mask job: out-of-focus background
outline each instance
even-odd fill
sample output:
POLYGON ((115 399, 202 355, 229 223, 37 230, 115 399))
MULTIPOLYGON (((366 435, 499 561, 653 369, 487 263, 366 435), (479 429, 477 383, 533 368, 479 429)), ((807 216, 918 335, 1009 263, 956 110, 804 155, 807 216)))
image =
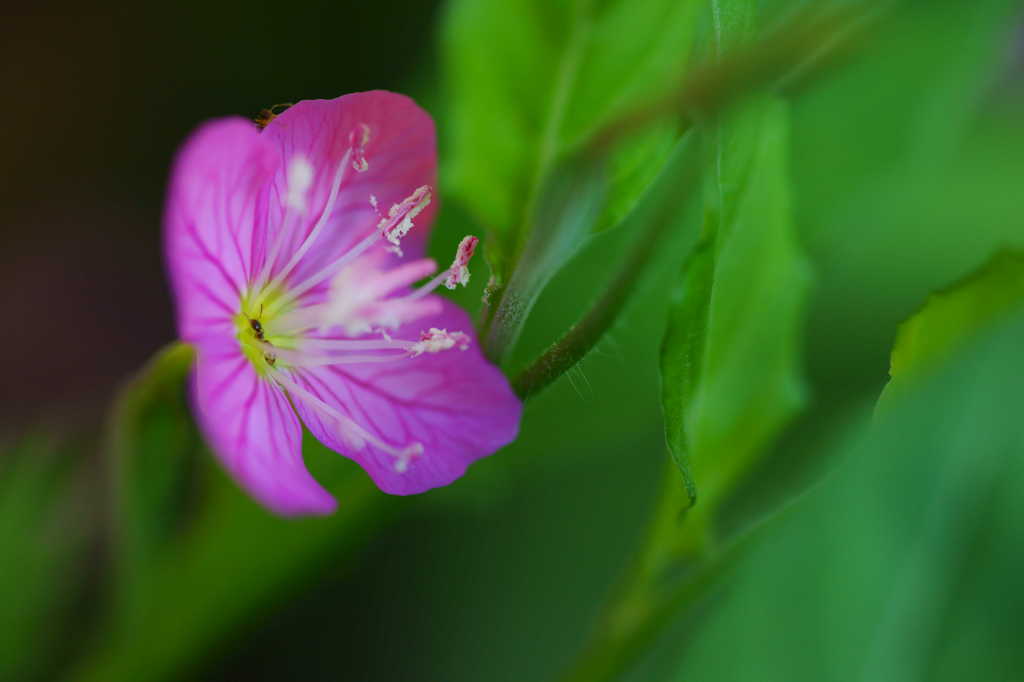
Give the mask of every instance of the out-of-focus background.
POLYGON ((378 88, 408 91, 436 74, 435 37, 440 2, 394 2, 372 3, 311 3, 287 9, 275 4, 185 2, 172 7, 58 2, 32 3, 6 9, 0 26, 7 132, 0 162, 4 241, 0 306, 18 321, 7 333, 11 362, 3 396, 3 423, 80 410, 95 419, 114 385, 174 335, 160 248, 160 223, 165 182, 174 151, 191 129, 208 118, 231 115, 253 117, 270 105, 378 88))
MULTIPOLYGON (((59 439, 60 468, 79 460, 73 509, 55 523, 84 544, 56 563, 58 593, 42 614, 9 610, 3 625, 12 648, 2 651, 11 672, 48 679, 91 648, 104 648, 88 636, 104 621, 110 573, 108 464, 99 443, 115 391, 175 334, 161 251, 161 218, 166 180, 175 150, 196 125, 215 116, 253 117, 270 105, 378 88, 410 93, 434 113, 440 100, 437 37, 442 2, 387 0, 382 2, 244 3, 185 2, 172 5, 126 5, 50 2, 5 9, 0 30, 7 133, 0 157, 0 224, 4 245, 0 259, 0 307, 11 322, 5 340, 8 357, 0 400, 0 433, 12 459, 23 436, 59 439)), ((151 665, 143 652, 123 667, 125 680, 168 675, 173 679, 456 679, 477 679, 479 660, 495 671, 515 662, 526 676, 565 640, 579 642, 587 613, 598 608, 581 600, 603 586, 625 561, 628 542, 619 538, 589 560, 605 566, 588 576, 564 550, 567 535, 584 535, 603 545, 609 519, 587 505, 566 505, 565 490, 582 501, 587 495, 567 462, 525 488, 499 482, 496 492, 475 492, 472 485, 379 535, 338 529, 337 553, 327 546, 284 586, 273 581, 262 604, 216 637, 187 644, 188 658, 151 665), (546 603, 569 614, 579 633, 540 621, 519 632, 546 603), (522 636, 522 646, 494 652, 479 636, 494 642, 522 636), (354 563, 343 548, 357 541, 365 555, 354 563), (539 554, 538 573, 521 568, 529 554, 539 554), (548 594, 528 606, 521 596, 541 588, 548 594), (444 652, 445 641, 467 643, 444 652)), ((610 469, 588 485, 592 493, 623 479, 650 483, 662 455, 653 399, 646 431, 618 435, 618 443, 647 453, 601 464, 610 469)), ((238 548, 225 580, 243 582, 262 567, 247 560, 246 543, 261 543, 258 519, 238 548)), ((15 583, 37 568, 27 559, 19 559, 8 536, 0 575, 15 583)), ((154 629, 142 639, 158 649, 161 631, 196 627, 187 617, 180 622, 138 622, 137 627, 154 629)), ((229 599, 200 579, 179 586, 200 603, 229 599)), ((554 417, 555 448, 589 427, 586 423, 559 425, 554 417)), ((638 524, 645 507, 621 515, 603 507, 613 526, 638 524)), ((582 406, 597 399, 593 385, 567 389, 582 406)), ((268 513, 245 500, 245 514, 261 518, 268 513)), ((536 457, 554 457, 538 437, 536 457)), ((647 366, 648 388, 653 386, 655 367, 647 366)), ((22 448, 34 458, 35 440, 22 448)))
MULTIPOLYGON (((778 86, 787 101, 786 130, 786 206, 800 263, 792 270, 742 269, 738 292, 750 287, 748 340, 725 350, 742 356, 736 393, 771 380, 760 352, 784 334, 801 395, 714 515, 714 532, 687 535, 686 592, 651 590, 653 610, 617 613, 604 641, 593 634, 648 537, 667 463, 658 360, 679 262, 659 260, 617 322, 584 362, 527 405, 520 440, 448 488, 405 500, 385 497, 349 462, 307 441, 307 463, 339 498, 341 512, 331 519, 277 520, 238 491, 202 447, 177 384, 109 411, 118 390, 176 335, 162 261, 160 223, 166 178, 175 149, 199 122, 222 115, 252 116, 274 104, 380 88, 409 93, 438 119, 442 164, 465 152, 466 110, 458 109, 474 76, 483 90, 510 84, 510 103, 535 93, 514 59, 562 46, 566 39, 546 2, 488 0, 273 3, 269 2, 112 5, 50 2, 4 10, 0 20, 0 65, 5 101, 0 166, 0 289, 5 359, 0 404, 0 679, 23 680, 612 680, 1014 680, 1024 676, 1015 623, 1024 612, 1020 426, 1012 408, 1021 404, 1020 320, 1009 313, 893 402, 891 421, 869 430, 900 325, 930 298, 978 273, 997 252, 1024 247, 1019 186, 1024 174, 1024 54, 1019 7, 1008 1, 833 2, 869 8, 868 30, 820 67, 778 86), (115 418, 143 423, 129 436, 141 455, 126 465, 108 427, 115 418), (793 319, 756 318, 789 305, 756 294, 782 280, 798 300, 793 319), (606 650, 629 662, 619 670, 577 662, 606 650), (520 32, 533 20, 550 31, 520 32)), ((607 268, 598 243, 544 289, 514 359, 526 360, 574 321, 607 268)), ((756 4, 761 26, 778 27, 810 1, 695 2, 695 41, 679 55, 709 54, 718 8, 756 4)), ((606 1, 594 11, 621 12, 592 49, 645 40, 643 16, 674 6, 661 0, 606 1)), ((467 231, 480 231, 462 176, 462 194, 444 187, 435 241, 440 254, 467 231)), ((698 233, 709 211, 681 194, 677 218, 698 233)), ((481 260, 465 303, 477 303, 487 274, 481 260)), ((775 406, 766 404, 743 427, 756 433, 775 406)))

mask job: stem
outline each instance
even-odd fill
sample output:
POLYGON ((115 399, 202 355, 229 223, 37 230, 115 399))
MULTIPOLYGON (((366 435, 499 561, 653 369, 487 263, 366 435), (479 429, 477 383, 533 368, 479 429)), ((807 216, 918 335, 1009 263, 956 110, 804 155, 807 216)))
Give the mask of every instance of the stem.
MULTIPOLYGON (((577 364, 596 344, 613 323, 632 292, 643 266, 653 252, 653 239, 644 239, 634 251, 631 257, 603 294, 580 321, 573 325, 566 334, 546 349, 536 360, 513 379, 512 384, 517 394, 525 400, 540 392, 556 379, 577 364)), ((660 232, 663 224, 660 220, 652 232, 660 232)))
POLYGON ((677 88, 643 108, 637 109, 613 121, 598 132, 587 146, 592 151, 608 149, 625 136, 667 115, 680 114, 692 120, 708 121, 742 97, 764 87, 771 87, 789 92, 804 86, 838 55, 848 50, 856 38, 860 37, 871 20, 877 18, 883 10, 846 7, 802 11, 760 40, 722 55, 716 55, 713 60, 688 72, 677 88))
POLYGON ((734 551, 717 556, 707 561, 691 579, 686 581, 650 610, 645 619, 628 632, 618 633, 602 632, 592 639, 574 665, 557 679, 561 682, 610 682, 630 667, 648 647, 650 643, 683 609, 705 594, 708 589, 739 554, 734 551))
POLYGON ((680 193, 668 201, 660 201, 649 221, 649 228, 636 241, 633 249, 626 261, 603 293, 582 318, 511 381, 513 388, 521 398, 526 399, 538 393, 582 359, 596 344, 612 325, 631 296, 638 282, 647 270, 647 265, 651 257, 665 248, 664 236, 673 222, 672 218, 686 201, 686 192, 692 185, 691 179, 696 171, 690 163, 679 183, 680 193))
MULTIPOLYGON (((760 87, 774 86, 790 92, 805 86, 813 75, 819 74, 824 64, 851 44, 875 14, 858 9, 825 9, 802 13, 752 45, 715 58, 713 62, 689 72, 678 88, 654 103, 616 120, 600 131, 584 149, 578 150, 581 158, 601 158, 623 137, 667 115, 682 115, 687 122, 710 120, 741 97, 760 87)), ((632 291, 638 274, 651 255, 660 232, 657 226, 634 250, 629 262, 603 296, 577 324, 512 382, 522 398, 535 394, 577 363, 596 343, 613 322, 632 291)), ((522 248, 518 248, 512 278, 499 292, 500 297, 485 324, 485 347, 489 358, 500 363, 516 338, 532 301, 530 292, 520 292, 514 277, 523 266, 522 248)), ((538 174, 534 184, 538 188, 545 178, 538 174)), ((524 225, 523 236, 534 232, 524 225)))
POLYGON ((680 533, 680 510, 685 508, 687 498, 674 463, 667 457, 661 487, 643 545, 609 603, 591 637, 574 664, 559 677, 560 682, 608 682, 629 668, 667 626, 698 599, 724 574, 723 570, 738 558, 747 545, 750 534, 720 552, 706 542, 706 529, 693 524, 694 519, 687 517, 688 526, 680 533), (690 561, 690 571, 669 586, 664 584, 672 568, 686 567, 685 561, 690 561))

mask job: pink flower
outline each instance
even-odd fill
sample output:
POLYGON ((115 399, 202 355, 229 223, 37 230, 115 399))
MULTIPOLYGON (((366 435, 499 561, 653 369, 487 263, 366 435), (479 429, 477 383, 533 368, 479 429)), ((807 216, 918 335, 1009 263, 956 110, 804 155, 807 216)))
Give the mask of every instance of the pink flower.
POLYGON ((261 502, 281 514, 329 513, 336 502, 309 474, 301 458, 301 421, 323 444, 357 461, 384 492, 410 495, 453 482, 474 460, 492 453, 515 438, 522 407, 503 376, 473 345, 471 320, 461 309, 431 292, 438 286, 465 283, 476 238, 463 239, 453 265, 416 290, 411 285, 438 269, 422 254, 436 204, 432 198, 436 172, 435 137, 432 120, 407 97, 378 90, 297 104, 260 129, 242 118, 207 122, 185 143, 174 168, 165 219, 166 251, 181 338, 198 349, 193 385, 195 411, 206 438, 227 469, 261 502))

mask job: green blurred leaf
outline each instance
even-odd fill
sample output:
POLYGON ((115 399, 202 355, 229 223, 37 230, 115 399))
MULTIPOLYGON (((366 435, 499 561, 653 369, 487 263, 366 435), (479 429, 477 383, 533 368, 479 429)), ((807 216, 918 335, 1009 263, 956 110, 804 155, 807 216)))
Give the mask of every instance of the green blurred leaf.
POLYGON ((36 435, 25 438, 18 446, 3 452, 0 471, 0 594, 0 680, 40 679, 73 648, 65 639, 68 632, 67 623, 76 589, 80 588, 84 578, 74 568, 84 549, 93 517, 78 508, 81 503, 74 493, 74 477, 77 467, 70 467, 63 448, 51 436, 36 435))
POLYGON ((688 496, 688 507, 697 501, 697 486, 692 473, 684 417, 698 393, 700 377, 700 360, 704 355, 715 257, 709 241, 698 247, 683 266, 682 283, 677 287, 673 307, 670 311, 662 348, 661 361, 662 409, 664 415, 666 440, 671 455, 680 470, 688 496))
POLYGON ((1024 433, 1018 409, 1024 399, 1024 357, 1019 353, 1024 336, 1024 311, 1018 306, 1005 318, 951 351, 946 362, 902 391, 843 448, 842 465, 822 484, 797 503, 744 561, 719 608, 696 628, 684 653, 673 647, 679 680, 759 679, 765 682, 883 680, 942 682, 967 679, 983 682, 1018 679, 1024 668, 1024 652, 1019 645, 1019 616, 1024 608, 1024 595, 1015 587, 1024 568, 1024 551, 1019 541, 1024 515, 1019 489, 1024 483, 1024 433))
MULTIPOLYGON (((697 2, 673 0, 555 0, 456 0, 448 5, 443 36, 445 59, 451 89, 453 150, 447 183, 485 226, 501 235, 501 249, 507 258, 514 249, 550 171, 569 148, 577 146, 613 117, 657 95, 680 75, 689 52, 697 2)), ((653 165, 664 150, 655 148, 643 164, 653 165)), ((497 275, 505 280, 511 270, 502 265, 497 275)), ((636 145, 626 152, 636 155, 636 145)))
POLYGON ((611 154, 607 162, 608 170, 607 196, 598 221, 594 227, 594 232, 600 232, 621 224, 639 204, 644 194, 665 168, 679 141, 679 124, 668 120, 657 122, 622 141, 618 148, 618 153, 611 154))
POLYGON ((162 350, 120 393, 111 418, 108 454, 112 459, 110 466, 114 484, 113 525, 117 530, 115 547, 118 592, 121 599, 137 599, 140 577, 182 525, 190 496, 196 492, 196 466, 202 443, 192 425, 185 394, 186 377, 192 365, 194 350, 186 344, 176 343, 162 350))
POLYGON ((907 318, 929 293, 948 285, 980 266, 1002 245, 1022 246, 1024 218, 1019 210, 1019 160, 1024 144, 1019 125, 1020 114, 994 138, 988 119, 1006 94, 991 88, 1005 65, 1013 28, 1014 3, 1007 0, 931 0, 927 2, 902 1, 879 21, 863 51, 833 78, 802 94, 794 103, 793 174, 799 193, 799 225, 819 277, 812 315, 811 347, 825 391, 879 390, 895 325, 907 318))
POLYGON ((890 369, 891 379, 883 396, 884 401, 891 399, 891 394, 905 389, 907 385, 942 362, 963 343, 1024 302, 1024 254, 1017 252, 1001 252, 979 270, 951 288, 932 295, 922 309, 900 327, 892 352, 890 369))
POLYGON ((536 326, 532 330, 534 337, 514 349, 513 364, 526 365, 513 381, 515 388, 524 396, 534 395, 581 360, 616 322, 619 315, 634 293, 637 283, 653 270, 661 270, 685 257, 696 238, 696 229, 687 208, 692 205, 699 159, 693 133, 686 133, 675 145, 668 159, 657 176, 620 224, 589 237, 555 274, 543 293, 570 304, 555 330, 546 329, 547 335, 539 347, 536 326), (569 332, 562 332, 565 316, 575 321, 569 332))
POLYGON ((1013 0, 978 0, 966 3, 959 0, 903 0, 883 16, 857 61, 801 99, 794 113, 795 128, 808 133, 794 139, 795 174, 807 191, 807 209, 826 212, 855 198, 860 187, 885 184, 889 180, 879 176, 880 169, 919 172, 948 162, 969 130, 980 99, 986 95, 997 65, 1004 59, 1006 39, 1012 27, 1013 0))
POLYGON ((117 596, 88 653, 71 678, 100 681, 138 679, 159 680, 180 677, 229 634, 245 626, 247 618, 301 587, 302 578, 316 577, 321 561, 341 558, 365 538, 368 527, 386 520, 399 503, 380 493, 360 468, 308 437, 303 444, 305 460, 313 473, 340 502, 339 510, 330 517, 291 519, 274 516, 249 497, 218 465, 202 444, 183 397, 193 351, 178 343, 158 355, 125 390, 114 412, 112 445, 120 474, 116 553, 124 568, 115 576, 117 596), (181 486, 197 450, 203 468, 199 492, 180 505, 181 486))
POLYGON ((656 97, 680 76, 688 56, 697 2, 601 0, 539 1, 457 0, 450 4, 444 26, 444 42, 452 95, 452 153, 446 185, 489 232, 484 251, 492 270, 484 349, 496 363, 506 360, 538 295, 555 271, 572 255, 589 232, 607 228, 626 215, 666 159, 678 132, 664 117, 652 128, 627 136, 599 154, 573 154, 609 120, 656 97), (594 167, 609 165, 610 175, 594 167))
MULTIPOLYGON (((495 506, 532 479, 568 467, 590 469, 597 452, 616 447, 632 450, 640 433, 655 446, 661 437, 656 365, 673 271, 697 239, 698 228, 700 147, 692 130, 678 142, 657 178, 621 225, 590 236, 542 292, 509 361, 515 389, 530 395, 523 429, 517 440, 498 455, 476 462, 459 483, 430 493, 430 499, 472 501, 474 508, 495 506), (595 324, 579 345, 563 346, 567 321, 575 321, 574 330, 587 318, 595 324), (627 265, 643 250, 651 251, 642 270, 631 270, 627 265), (537 367, 540 383, 524 382, 525 368, 537 367), (609 286, 616 279, 622 286, 609 286)), ((634 461, 656 470, 661 457, 656 448, 644 448, 634 461)))
POLYGON ((158 680, 179 678, 195 668, 220 642, 251 627, 252 618, 285 597, 310 586, 309 581, 318 577, 326 560, 339 561, 365 540, 369 527, 385 520, 386 499, 362 473, 349 468, 327 488, 342 501, 339 510, 331 517, 288 520, 269 514, 221 474, 216 490, 181 540, 166 547, 160 558, 142 578, 140 597, 108 622, 89 657, 77 669, 72 679, 100 681, 137 679, 158 680))
POLYGON ((861 50, 830 78, 799 92, 793 101, 792 169, 797 221, 816 273, 808 326, 806 361, 814 399, 771 450, 748 471, 722 510, 718 525, 727 536, 761 518, 765 509, 787 503, 833 466, 830 446, 848 424, 850 409, 866 400, 874 403, 885 383, 895 330, 935 291, 959 280, 1005 246, 1024 247, 1024 216, 1019 209, 1019 170, 1024 148, 1019 109, 1002 92, 988 91, 989 101, 980 100, 996 73, 1006 44, 1006 4, 1000 0, 968 3, 937 1, 892 3, 897 11, 880 14, 861 50), (946 117, 947 100, 934 99, 923 90, 929 89, 964 98, 954 104, 976 114, 965 118, 946 117), (903 145, 928 128, 950 135, 940 144, 903 145))
POLYGON ((806 400, 801 361, 803 317, 809 270, 795 238, 790 211, 787 165, 788 145, 788 118, 785 105, 777 101, 763 101, 749 106, 710 132, 709 186, 704 246, 688 261, 682 273, 662 352, 663 398, 668 445, 685 472, 690 469, 710 514, 745 469, 772 443, 786 423, 800 411, 806 400))
POLYGON ((607 180, 603 164, 588 158, 563 163, 552 172, 538 203, 536 224, 543 227, 532 232, 526 244, 519 266, 514 270, 494 313, 494 321, 484 342, 484 349, 492 359, 499 361, 515 346, 523 326, 538 296, 554 274, 576 251, 597 220, 603 203, 607 180))
MULTIPOLYGON (((575 223, 552 219, 549 184, 565 186, 564 177, 578 164, 593 163, 598 156, 612 168, 610 188, 599 193, 610 198, 600 210, 595 206, 594 230, 607 229, 618 216, 625 216, 668 155, 672 120, 712 118, 738 99, 776 83, 811 63, 851 25, 862 19, 861 13, 842 11, 805 12, 765 38, 741 50, 731 50, 736 38, 719 44, 730 48, 728 55, 712 66, 694 70, 684 80, 682 66, 688 53, 695 3, 674 3, 671 13, 657 0, 628 4, 631 19, 657 11, 658 18, 638 22, 653 30, 642 35, 648 50, 659 43, 668 25, 684 27, 688 39, 665 49, 656 48, 657 59, 648 59, 624 81, 594 89, 618 104, 606 110, 595 104, 573 116, 576 95, 586 102, 591 75, 617 73, 613 68, 588 69, 591 62, 604 64, 597 56, 615 46, 630 44, 621 32, 633 24, 617 13, 618 2, 582 2, 550 5, 527 22, 534 34, 559 17, 568 27, 560 76, 554 78, 552 103, 532 115, 535 126, 510 126, 509 136, 491 129, 473 134, 479 143, 459 145, 459 131, 481 125, 498 111, 502 117, 524 105, 522 98, 502 104, 484 97, 460 119, 460 87, 455 87, 454 106, 455 141, 454 172, 449 183, 492 233, 485 249, 493 273, 488 295, 492 305, 484 322, 486 352, 493 361, 504 364, 540 289, 572 252, 586 231, 571 229, 575 223), (495 153, 482 155, 467 171, 463 155, 482 154, 496 144, 504 146, 506 137, 517 137, 538 153, 517 171, 507 158, 498 163, 515 176, 487 185, 495 165, 495 153), (616 22, 614 41, 591 43, 591 37, 603 35, 602 23, 608 16, 616 22), (578 139, 565 132, 581 119, 596 121, 582 126, 578 139), (503 208, 494 200, 511 191, 515 202, 503 208), (644 87, 647 70, 651 69, 661 87, 644 87), (539 265, 531 261, 548 250, 554 254, 539 265), (572 246, 558 251, 544 248, 554 242, 572 246), (525 261, 528 274, 518 271, 525 261), (678 15, 686 21, 669 21, 678 15)), ((463 59, 449 59, 454 74, 466 62, 476 65, 487 63, 482 54, 501 41, 496 36, 486 47, 475 43, 488 34, 487 2, 463 1, 450 16, 451 31, 468 42, 463 59)), ((730 5, 713 5, 716 31, 746 37, 752 24, 730 5)), ((511 85, 483 70, 484 83, 454 77, 464 91, 477 94, 496 89, 507 98, 511 85)), ((502 14, 502 29, 517 25, 515 9, 502 14)), ((516 56, 521 56, 528 42, 524 38, 515 47, 516 56)), ((520 66, 529 71, 538 67, 525 58, 520 66)), ((550 59, 538 58, 550 70, 550 59)), ((513 69, 510 80, 523 75, 513 69)))

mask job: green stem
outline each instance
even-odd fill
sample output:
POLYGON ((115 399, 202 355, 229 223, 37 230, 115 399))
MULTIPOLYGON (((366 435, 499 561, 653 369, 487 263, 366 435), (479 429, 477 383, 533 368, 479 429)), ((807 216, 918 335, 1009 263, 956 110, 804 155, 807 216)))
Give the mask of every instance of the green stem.
MULTIPOLYGON (((768 36, 746 47, 725 55, 689 73, 678 89, 653 104, 614 121, 594 137, 590 145, 582 151, 583 158, 598 158, 623 137, 666 115, 683 115, 689 120, 709 120, 742 96, 758 88, 774 84, 790 92, 806 85, 811 76, 822 72, 821 66, 850 45, 855 37, 860 36, 869 19, 878 15, 856 9, 833 9, 810 11, 789 21, 768 36)), ((638 243, 626 265, 602 296, 581 320, 512 381, 517 393, 525 398, 538 393, 587 354, 612 324, 631 294, 638 277, 654 250, 666 221, 657 219, 650 233, 638 243)), ((530 303, 513 284, 503 288, 493 318, 488 320, 486 346, 489 358, 501 361, 520 331, 530 303)))
POLYGON ((525 399, 538 393, 581 360, 596 344, 613 324, 634 291, 638 282, 647 271, 647 264, 656 253, 665 248, 665 236, 669 226, 674 225, 673 217, 685 203, 687 190, 693 186, 690 180, 695 171, 691 168, 680 182, 680 193, 670 201, 662 201, 649 221, 650 227, 640 236, 628 258, 603 293, 580 320, 513 379, 512 384, 518 395, 525 399))
POLYGON ((741 98, 767 88, 790 93, 805 86, 834 62, 837 56, 851 51, 851 47, 864 33, 866 28, 884 12, 886 2, 879 8, 845 7, 817 8, 801 12, 762 38, 740 48, 716 56, 705 64, 688 71, 677 87, 664 96, 609 123, 592 138, 587 148, 593 153, 609 148, 624 137, 668 115, 682 115, 691 120, 708 121, 741 98))
POLYGON ((573 665, 558 678, 562 682, 605 682, 613 680, 635 662, 665 628, 688 607, 702 597, 746 545, 738 543, 720 552, 707 543, 705 529, 694 522, 694 518, 679 516, 688 503, 675 463, 666 458, 661 487, 643 545, 603 614, 589 641, 573 665), (673 568, 689 568, 685 574, 666 585, 673 568))

